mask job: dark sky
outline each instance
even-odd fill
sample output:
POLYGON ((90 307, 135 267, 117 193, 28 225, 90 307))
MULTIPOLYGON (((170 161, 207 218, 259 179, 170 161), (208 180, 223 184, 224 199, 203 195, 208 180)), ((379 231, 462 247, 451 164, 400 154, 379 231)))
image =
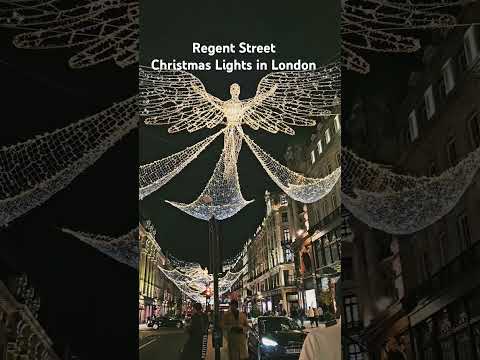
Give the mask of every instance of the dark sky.
MULTIPOLYGON (((191 55, 192 41, 204 44, 236 44, 243 41, 253 44, 277 44, 277 53, 273 56, 280 61, 314 61, 320 64, 333 60, 340 53, 339 40, 339 2, 335 0, 322 1, 314 5, 304 6, 297 2, 222 2, 218 4, 211 2, 202 2, 181 6, 174 2, 142 1, 141 44, 141 63, 148 66, 154 57, 168 61, 173 59, 206 62, 215 60, 207 55, 191 55)), ((157 228, 157 238, 161 246, 181 258, 198 261, 206 265, 208 261, 208 230, 206 222, 196 219, 165 203, 164 199, 190 203, 200 194, 209 178, 220 155, 223 141, 220 137, 193 162, 165 186, 145 199, 140 204, 141 217, 151 219, 157 228)), ((245 144, 240 153, 238 170, 244 199, 255 199, 254 203, 247 206, 232 218, 222 221, 222 227, 225 258, 233 256, 259 225, 265 213, 264 194, 266 189, 273 190, 277 189, 245 144)), ((140 162, 144 164, 169 155, 197 142, 215 131, 201 131, 191 134, 168 134, 165 126, 148 126, 140 129, 140 162)), ((207 91, 221 99, 229 98, 228 88, 235 81, 241 85, 241 99, 254 96, 258 82, 266 73, 251 71, 228 73, 217 71, 195 72, 205 85, 207 91)), ((302 141, 310 135, 313 129, 297 128, 297 136, 271 134, 261 130, 252 132, 248 127, 246 131, 262 147, 283 162, 283 155, 288 143, 302 141)), ((260 55, 222 54, 218 58, 253 61, 260 55)), ((261 59, 269 62, 272 55, 265 55, 261 59)))
MULTIPOLYGON (((61 356, 65 344, 70 343, 73 351, 84 359, 135 358, 138 352, 137 338, 138 276, 135 270, 116 262, 77 240, 59 231, 60 227, 89 232, 116 235, 124 234, 136 226, 138 218, 138 137, 136 130, 128 135, 82 174, 76 178, 68 188, 61 191, 45 203, 14 222, 7 228, 0 228, 0 262, 12 272, 27 272, 41 297, 40 320, 61 356)), ((111 62, 87 69, 73 70, 68 68, 68 58, 74 54, 71 50, 16 50, 11 44, 12 36, 17 32, 2 29, 0 36, 2 47, 0 58, 0 75, 2 85, 0 146, 9 145, 64 126, 108 107, 135 94, 138 88, 136 65, 122 70, 111 62)))

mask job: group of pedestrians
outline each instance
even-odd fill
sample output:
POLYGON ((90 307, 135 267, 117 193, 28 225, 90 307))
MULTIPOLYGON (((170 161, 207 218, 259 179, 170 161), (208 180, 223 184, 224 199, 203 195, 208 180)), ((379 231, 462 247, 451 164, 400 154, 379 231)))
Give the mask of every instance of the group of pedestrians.
POLYGON ((321 307, 317 308, 313 308, 310 306, 306 311, 302 308, 296 308, 298 307, 293 308, 290 315, 292 319, 294 319, 297 323, 300 322, 302 327, 304 326, 305 318, 309 318, 308 319, 310 323, 310 327, 319 327, 319 321, 323 321, 324 313, 321 307))
POLYGON ((317 308, 312 308, 310 305, 307 312, 311 327, 313 327, 314 322, 315 323, 315 327, 318 327, 319 325, 319 320, 322 319, 323 319, 323 310, 321 307, 317 308))
MULTIPOLYGON (((230 307, 228 312, 224 313, 220 321, 220 327, 225 336, 229 355, 229 360, 244 360, 248 359, 247 337, 248 324, 246 315, 238 310, 238 303, 235 299, 230 302, 230 307)), ((189 326, 187 327, 188 339, 183 348, 181 360, 198 360, 205 359, 207 351, 208 339, 208 333, 210 322, 209 315, 203 311, 200 303, 194 304, 191 318, 189 326)))

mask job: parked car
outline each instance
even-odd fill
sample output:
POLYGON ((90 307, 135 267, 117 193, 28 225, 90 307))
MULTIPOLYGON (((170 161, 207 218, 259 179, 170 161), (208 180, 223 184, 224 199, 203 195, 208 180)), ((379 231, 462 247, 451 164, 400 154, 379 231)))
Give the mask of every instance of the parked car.
POLYGON ((306 335, 302 328, 294 321, 287 317, 262 316, 257 318, 257 322, 250 330, 248 336, 248 347, 250 355, 252 359, 265 360, 270 359, 295 360, 299 358, 300 354, 306 335))
POLYGON ((182 328, 184 325, 184 321, 181 319, 176 317, 163 316, 159 317, 152 318, 147 322, 147 326, 156 329, 160 327, 171 327, 182 328))

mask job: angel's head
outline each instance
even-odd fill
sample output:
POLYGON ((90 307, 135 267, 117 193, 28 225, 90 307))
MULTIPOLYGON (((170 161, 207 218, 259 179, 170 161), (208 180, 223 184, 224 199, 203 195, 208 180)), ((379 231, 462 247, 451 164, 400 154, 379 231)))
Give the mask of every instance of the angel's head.
POLYGON ((235 83, 230 86, 230 93, 233 99, 238 99, 240 94, 240 86, 236 83, 235 83))

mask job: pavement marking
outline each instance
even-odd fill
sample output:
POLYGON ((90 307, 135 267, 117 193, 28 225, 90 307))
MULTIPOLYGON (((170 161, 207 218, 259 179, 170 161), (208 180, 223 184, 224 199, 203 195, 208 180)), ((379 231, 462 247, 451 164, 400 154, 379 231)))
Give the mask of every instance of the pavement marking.
POLYGON ((140 347, 139 345, 139 350, 140 350, 145 347, 149 345, 157 340, 157 337, 155 337, 155 338, 151 340, 146 343, 141 345, 140 347))

